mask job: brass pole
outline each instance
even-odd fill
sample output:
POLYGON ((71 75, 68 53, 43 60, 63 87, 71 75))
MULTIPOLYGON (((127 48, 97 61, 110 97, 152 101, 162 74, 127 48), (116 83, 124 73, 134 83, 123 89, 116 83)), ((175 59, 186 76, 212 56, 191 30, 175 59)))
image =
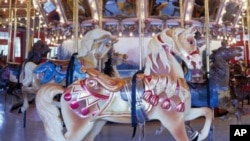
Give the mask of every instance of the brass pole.
MULTIPOLYGON (((32 42, 30 43, 34 44, 34 40, 35 36, 34 38, 35 34, 35 17, 36 16, 32 17, 32 22, 33 26, 31 27, 33 27, 32 34, 33 32, 32 37, 32 42)), ((34 14, 35 16, 35 12, 34 10, 34 14)))
POLYGON ((184 19, 183 6, 183 0, 179 0, 180 10, 180 20, 181 28, 184 28, 184 19))
MULTIPOLYGON (((210 34, 209 29, 210 31, 209 26, 210 26, 209 21, 209 0, 205 0, 205 28, 206 36, 205 34, 206 40, 206 64, 207 72, 211 71, 210 70, 209 58, 210 52, 210 45, 209 32, 210 34)), ((209 77, 209 72, 208 74, 208 79, 209 77)))
POLYGON ((30 34, 31 34, 30 31, 30 20, 31 6, 31 0, 26 0, 27 10, 26 8, 27 15, 26 19, 27 17, 26 24, 26 43, 25 54, 25 58, 29 57, 28 56, 28 54, 31 49, 30 34))
POLYGON ((16 39, 17 25, 17 12, 16 5, 17 1, 15 1, 14 14, 14 18, 13 16, 14 20, 14 28, 13 39, 14 37, 13 42, 14 40, 12 55, 13 53, 12 57, 12 60, 15 61, 15 57, 16 43, 16 39))
POLYGON ((12 2, 9 2, 9 20, 8 31, 9 35, 8 42, 8 49, 7 62, 10 61, 11 49, 11 43, 12 39, 11 41, 12 35, 12 25, 13 13, 12 6, 12 2))
POLYGON ((102 28, 103 24, 102 26, 103 14, 103 0, 99 0, 99 9, 100 7, 99 14, 99 27, 102 28))
POLYGON ((138 12, 137 16, 139 17, 139 31, 138 29, 139 33, 139 69, 142 70, 143 61, 144 53, 143 54, 144 50, 143 52, 144 40, 144 28, 143 30, 144 26, 143 24, 145 16, 144 12, 145 13, 144 9, 145 1, 143 0, 139 0, 138 3, 139 7, 138 8, 137 14, 138 12))
POLYGON ((40 38, 40 30, 41 26, 40 28, 41 17, 39 15, 38 22, 38 38, 40 38))
POLYGON ((73 38, 74 42, 73 44, 75 48, 75 52, 78 52, 78 30, 79 24, 78 20, 79 21, 78 17, 79 13, 79 11, 78 7, 79 9, 78 4, 79 0, 73 0, 74 9, 73 14, 73 27, 74 31, 73 29, 74 33, 74 40, 73 38))
MULTIPOLYGON (((248 62, 249 58, 250 44, 250 42, 249 44, 250 40, 250 35, 249 37, 250 31, 250 16, 249 18, 250 14, 250 0, 247 0, 247 24, 248 38, 248 52, 247 61, 245 62, 250 63, 248 62)), ((246 64, 247 66, 249 65, 247 64, 246 64)))

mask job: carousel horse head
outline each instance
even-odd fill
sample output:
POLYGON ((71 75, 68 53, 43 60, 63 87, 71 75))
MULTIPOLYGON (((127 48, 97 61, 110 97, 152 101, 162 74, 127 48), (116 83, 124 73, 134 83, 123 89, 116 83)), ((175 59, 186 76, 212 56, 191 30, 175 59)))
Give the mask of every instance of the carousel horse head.
POLYGON ((41 62, 42 58, 47 56, 47 52, 48 54, 51 50, 47 44, 41 40, 39 40, 35 43, 34 43, 32 48, 28 55, 27 61, 31 61, 35 63, 35 64, 39 64, 41 62))
MULTIPOLYGON (((82 57, 86 59, 89 57, 94 55, 94 58, 91 58, 91 59, 95 65, 96 67, 97 65, 98 60, 99 60, 103 59, 107 54, 113 47, 113 46, 118 40, 116 37, 112 36, 113 35, 109 32, 99 28, 96 28, 86 33, 86 34, 82 40, 81 41, 81 48, 79 48, 78 55, 80 57, 82 57)), ((83 63, 84 65, 84 62, 83 63)))
MULTIPOLYGON (((195 27, 191 27, 187 29, 179 28, 171 29, 167 28, 153 37, 150 41, 148 47, 148 53, 149 55, 147 59, 147 63, 149 67, 145 67, 145 72, 154 71, 155 73, 157 69, 161 69, 159 64, 163 64, 162 68, 168 68, 168 72, 164 74, 169 73, 172 71, 173 67, 177 67, 171 64, 173 64, 173 60, 175 60, 170 58, 179 58, 183 61, 184 61, 188 68, 189 69, 193 70, 194 69, 201 69, 202 65, 202 60, 201 56, 197 47, 196 39, 194 37, 196 31, 195 27), (161 62, 157 61, 160 60, 161 62)), ((175 61, 177 66, 179 61, 175 61)))
POLYGON ((208 57, 210 57, 210 62, 211 64, 210 69, 210 73, 211 79, 214 79, 218 85, 219 85, 223 86, 228 87, 229 85, 230 70, 229 61, 235 57, 238 57, 242 55, 243 49, 240 47, 228 47, 230 48, 225 47, 221 47, 213 51, 212 54, 208 57), (224 79, 221 79, 222 78, 224 79))
POLYGON ((242 56, 243 49, 240 47, 227 47, 223 46, 215 50, 213 50, 211 56, 210 54, 210 59, 212 63, 221 64, 225 63, 223 62, 228 62, 235 57, 238 57, 242 56), (220 60, 222 61, 217 61, 220 60))

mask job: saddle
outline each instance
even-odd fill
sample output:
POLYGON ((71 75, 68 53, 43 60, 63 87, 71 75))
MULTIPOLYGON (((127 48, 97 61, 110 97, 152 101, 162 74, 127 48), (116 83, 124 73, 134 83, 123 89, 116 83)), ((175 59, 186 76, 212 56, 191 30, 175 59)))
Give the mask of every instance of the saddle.
POLYGON ((56 65, 57 66, 61 66, 62 70, 65 70, 66 71, 69 64, 69 61, 71 60, 59 60, 51 59, 47 59, 56 65))

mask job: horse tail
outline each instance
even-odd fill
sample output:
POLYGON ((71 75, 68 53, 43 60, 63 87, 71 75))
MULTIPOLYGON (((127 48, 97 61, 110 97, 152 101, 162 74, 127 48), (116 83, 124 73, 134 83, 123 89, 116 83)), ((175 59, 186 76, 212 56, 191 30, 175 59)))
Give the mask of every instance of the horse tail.
POLYGON ((42 85, 42 86, 38 91, 36 97, 36 103, 37 111, 40 117, 43 122, 45 129, 46 134, 50 139, 55 140, 66 141, 62 131, 63 129, 62 122, 60 118, 60 114, 59 110, 56 105, 53 104, 53 100, 56 95, 63 93, 64 89, 63 86, 53 83, 48 84, 49 83, 42 85))

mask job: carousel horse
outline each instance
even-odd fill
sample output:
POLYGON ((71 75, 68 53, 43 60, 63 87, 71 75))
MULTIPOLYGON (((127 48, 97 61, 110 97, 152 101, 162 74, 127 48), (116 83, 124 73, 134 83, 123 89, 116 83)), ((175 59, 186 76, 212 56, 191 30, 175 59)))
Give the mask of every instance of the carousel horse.
MULTIPOLYGON (((66 40, 62 45, 59 50, 58 55, 58 60, 49 60, 37 66, 37 65, 31 62, 27 63, 26 67, 24 68, 25 78, 22 82, 23 85, 22 90, 25 96, 29 93, 35 94, 40 87, 42 85, 49 82, 63 83, 62 85, 65 85, 63 80, 65 80, 66 75, 69 63, 70 63, 68 56, 74 56, 75 47, 73 45, 73 40, 66 40), (43 80, 42 80, 36 77, 37 74, 44 75, 43 80), (28 65, 33 66, 28 68, 28 65)), ((78 51, 77 59, 73 57, 71 67, 75 65, 75 69, 80 68, 81 66, 95 68, 99 65, 99 63, 113 47, 113 44, 117 42, 117 39, 110 34, 112 33, 99 28, 93 30, 86 33, 83 39, 78 41, 80 44, 78 51)), ((80 72, 79 73, 79 69, 74 71, 77 77, 73 76, 71 77, 75 77, 74 80, 82 78, 85 78, 85 74, 80 72)), ((23 105, 21 109, 22 113, 28 109, 29 105, 26 97, 23 105)))
POLYGON ((123 78, 110 77, 97 71, 92 69, 82 68, 82 71, 86 72, 90 77, 78 80, 65 88, 57 84, 45 84, 37 91, 36 102, 37 110, 43 122, 45 128, 46 134, 50 139, 64 141, 68 140, 72 141, 85 140, 93 141, 95 137, 101 130, 107 121, 119 123, 132 123, 135 130, 137 120, 140 124, 152 120, 159 120, 164 127, 168 129, 173 136, 178 141, 188 141, 185 125, 185 121, 194 119, 203 115, 206 121, 203 128, 199 134, 194 137, 198 140, 204 140, 208 135, 212 120, 212 111, 208 108, 191 108, 191 96, 188 84, 184 78, 184 73, 180 71, 181 67, 179 63, 175 58, 174 54, 177 55, 186 62, 191 69, 199 69, 202 67, 201 58, 196 47, 196 42, 194 38, 194 27, 187 29, 166 29, 154 37, 150 42, 150 50, 147 58, 147 62, 145 72, 139 70, 133 77, 123 78), (60 113, 54 102, 53 97, 62 93, 61 101, 61 115, 64 121, 66 129, 66 134, 62 132, 63 128, 61 124, 60 113), (171 70, 170 75, 165 74, 171 70))
MULTIPOLYGON (((231 99, 230 90, 230 86, 229 84, 230 80, 229 61, 233 58, 237 56, 241 56, 242 52, 242 48, 238 47, 229 48, 225 47, 221 47, 216 50, 213 50, 211 55, 210 56, 210 68, 209 79, 208 79, 204 82, 199 83, 199 82, 192 83, 192 87, 190 87, 191 92, 192 96, 192 106, 195 107, 201 107, 205 106, 212 107, 218 107, 226 110, 231 116, 231 114, 235 114, 237 121, 238 124, 241 124, 241 118, 240 111, 237 104, 237 99, 236 101, 231 99)), ((189 70, 185 76, 188 81, 192 81, 188 78, 193 75, 192 74, 189 70)))
POLYGON ((236 64, 230 64, 230 69, 231 67, 230 74, 230 82, 231 94, 232 98, 234 98, 240 101, 241 101, 242 107, 243 108, 244 101, 248 96, 249 98, 250 90, 250 83, 249 72, 249 68, 246 68, 243 62, 244 61, 239 60, 236 64))
POLYGON ((18 73, 20 69, 20 64, 13 63, 9 62, 7 62, 7 55, 3 55, 3 50, 0 55, 0 89, 3 89, 6 93, 14 96, 18 99, 20 99, 20 95, 17 91, 21 89, 21 85, 18 83, 17 82, 18 73), (12 77, 13 76, 15 77, 12 77))
MULTIPOLYGON (((20 64, 21 63, 12 62, 8 62, 9 76, 9 81, 10 83, 8 85, 7 93, 16 93, 20 95, 20 94, 22 90, 22 86, 25 86, 25 83, 23 82, 27 81, 23 72, 21 71, 26 68, 26 71, 32 71, 36 65, 37 64, 41 63, 44 57, 46 57, 48 52, 50 52, 51 49, 49 47, 46 43, 40 40, 38 40, 38 41, 34 43, 31 49, 28 53, 28 55, 26 59, 20 64)), ((11 111, 17 108, 21 107, 22 103, 23 102, 27 101, 26 100, 30 102, 34 100, 33 99, 29 100, 28 99, 26 94, 23 95, 19 97, 21 97, 23 101, 21 102, 17 102, 12 105, 10 109, 10 111, 11 111)), ((21 112, 21 108, 20 111, 18 112, 21 112)))

